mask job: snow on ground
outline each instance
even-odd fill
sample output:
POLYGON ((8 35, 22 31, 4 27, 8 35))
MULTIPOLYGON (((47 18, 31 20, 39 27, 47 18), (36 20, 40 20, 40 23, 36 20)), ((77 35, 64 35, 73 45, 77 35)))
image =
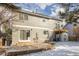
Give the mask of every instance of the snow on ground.
POLYGON ((55 49, 51 50, 45 51, 34 53, 26 54, 22 56, 79 56, 79 42, 55 42, 56 44, 55 45, 55 49))

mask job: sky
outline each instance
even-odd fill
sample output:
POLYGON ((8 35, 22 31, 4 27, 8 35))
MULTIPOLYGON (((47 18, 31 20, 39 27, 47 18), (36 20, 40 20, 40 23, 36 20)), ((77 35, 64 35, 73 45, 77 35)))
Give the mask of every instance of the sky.
POLYGON ((31 11, 38 13, 44 14, 45 15, 54 17, 57 16, 57 9, 59 9, 59 8, 56 4, 52 3, 24 3, 20 4, 17 4, 17 6, 19 6, 23 9, 31 11))
MULTIPOLYGON (((43 14, 49 16, 53 17, 57 17, 58 16, 58 12, 61 10, 63 13, 64 11, 65 10, 58 5, 59 4, 53 3, 22 3, 18 4, 15 4, 25 10, 29 10, 29 11, 43 14)), ((75 8, 77 7, 72 7, 77 4, 73 4, 70 8, 70 12, 71 11, 75 8)))

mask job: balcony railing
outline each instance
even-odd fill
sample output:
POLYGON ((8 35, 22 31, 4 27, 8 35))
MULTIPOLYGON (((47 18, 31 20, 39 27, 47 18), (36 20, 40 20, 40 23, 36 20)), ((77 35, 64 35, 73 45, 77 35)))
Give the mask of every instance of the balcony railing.
POLYGON ((67 30, 65 29, 55 29, 54 32, 58 34, 65 32, 67 32, 67 30))

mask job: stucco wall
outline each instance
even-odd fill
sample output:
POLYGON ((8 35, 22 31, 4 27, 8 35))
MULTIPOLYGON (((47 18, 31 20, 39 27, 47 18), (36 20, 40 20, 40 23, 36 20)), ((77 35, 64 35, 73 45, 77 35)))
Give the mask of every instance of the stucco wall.
MULTIPOLYGON (((53 31, 55 29, 57 21, 56 20, 46 19, 46 18, 40 18, 41 17, 31 16, 31 15, 28 15, 28 20, 25 19, 25 20, 22 20, 20 19, 13 21, 13 25, 15 25, 15 26, 13 26, 13 27, 18 29, 18 31, 20 31, 20 30, 26 30, 27 31, 27 30, 30 30, 30 40, 33 40, 34 38, 36 38, 36 32, 38 36, 38 40, 43 41, 50 39, 51 36, 52 36, 53 33, 53 31), (48 31, 49 34, 47 34, 45 36, 44 31, 48 31), (16 25, 18 25, 17 27, 16 25), (50 37, 48 38, 48 36, 50 37)), ((19 40, 19 37, 18 36, 16 40, 19 40)), ((16 33, 17 36, 19 34, 19 32, 18 33, 16 33)), ((20 14, 17 14, 20 15, 20 14)), ((15 39, 15 38, 12 38, 15 39)), ((13 36, 13 37, 15 37, 13 36)), ((14 34, 13 34, 14 35, 14 34)))
MULTIPOLYGON (((61 21, 53 20, 55 19, 51 20, 53 19, 49 19, 41 17, 40 17, 29 15, 27 13, 28 19, 21 19, 20 16, 22 14, 26 14, 24 13, 18 12, 16 11, 8 10, 10 14, 11 12, 12 15, 16 15, 15 16, 12 21, 12 45, 13 45, 20 40, 21 40, 20 37, 20 30, 27 30, 25 31, 30 30, 30 40, 34 40, 32 39, 36 38, 36 32, 38 36, 38 40, 43 41, 47 40, 48 39, 53 38, 53 31, 56 27, 56 23, 60 22, 58 23, 61 24, 63 23, 61 21), (45 36, 44 31, 48 31, 48 35, 47 33, 45 36), (17 25, 17 26, 16 27, 16 25, 17 25)), ((25 17, 27 16, 22 16, 25 17)), ((62 29, 61 25, 60 26, 62 29)))
POLYGON ((17 28, 13 28, 15 29, 12 29, 12 45, 15 45, 20 39, 20 32, 17 28))

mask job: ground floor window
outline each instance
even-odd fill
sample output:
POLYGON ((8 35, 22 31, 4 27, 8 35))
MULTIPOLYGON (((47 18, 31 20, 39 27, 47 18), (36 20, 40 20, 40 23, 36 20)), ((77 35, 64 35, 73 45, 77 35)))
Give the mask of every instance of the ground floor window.
POLYGON ((20 39, 23 40, 28 40, 28 39, 30 36, 30 30, 21 30, 20 33, 20 39))

